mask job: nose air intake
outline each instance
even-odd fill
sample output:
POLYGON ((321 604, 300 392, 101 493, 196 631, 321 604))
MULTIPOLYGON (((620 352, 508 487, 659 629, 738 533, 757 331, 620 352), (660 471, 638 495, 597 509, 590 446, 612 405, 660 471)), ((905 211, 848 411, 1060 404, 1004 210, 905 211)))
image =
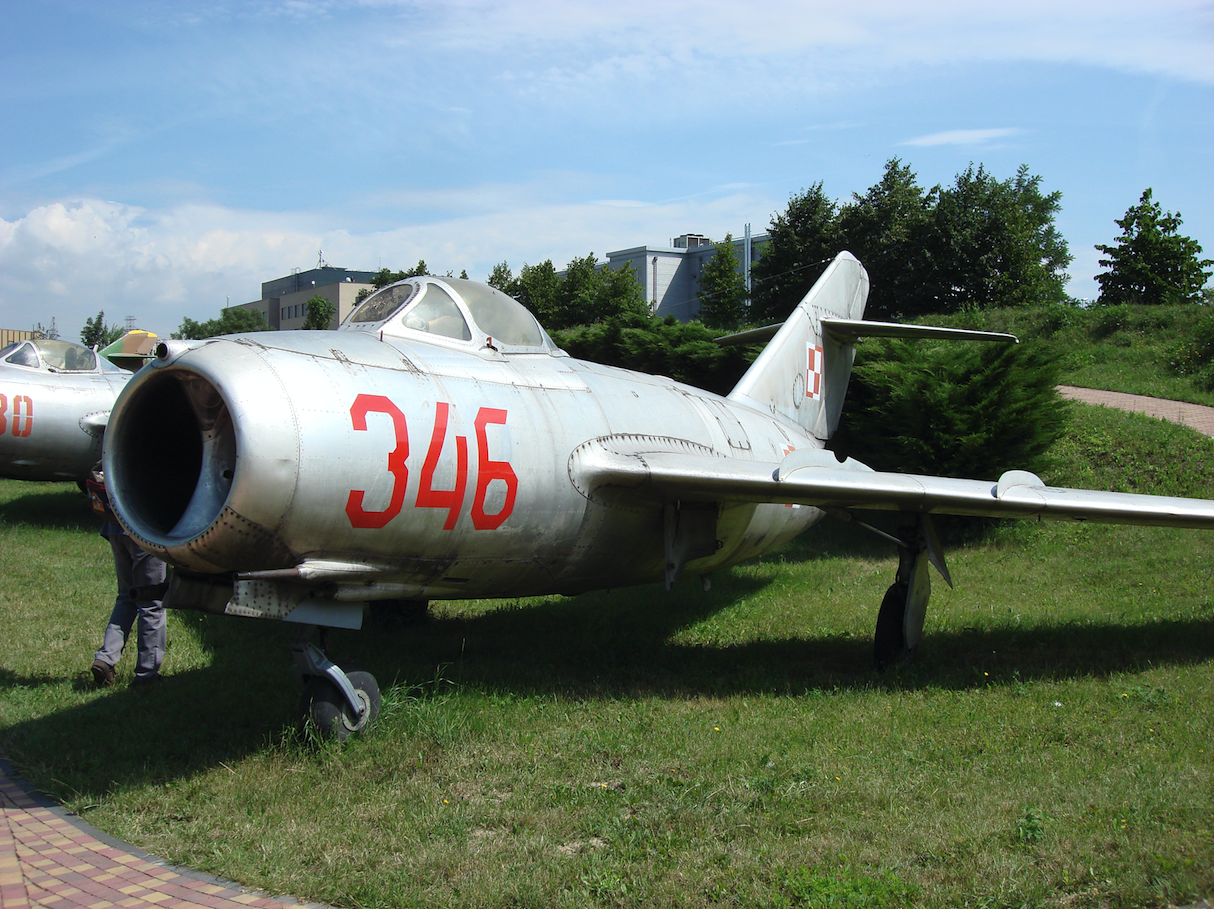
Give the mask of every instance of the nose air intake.
POLYGON ((111 423, 106 449, 110 456, 107 483, 117 494, 121 516, 133 533, 151 543, 168 547, 197 537, 211 527, 221 515, 236 472, 236 435, 229 410, 220 393, 206 378, 187 372, 156 373, 135 389, 119 415, 120 419, 111 423))

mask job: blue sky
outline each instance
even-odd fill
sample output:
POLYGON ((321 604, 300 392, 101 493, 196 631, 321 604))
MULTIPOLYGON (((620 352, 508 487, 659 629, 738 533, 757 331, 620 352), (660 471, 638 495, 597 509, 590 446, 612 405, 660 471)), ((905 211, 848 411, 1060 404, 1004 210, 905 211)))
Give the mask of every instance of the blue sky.
POLYGON ((0 15, 0 328, 55 323, 71 339, 96 311, 161 333, 260 296, 260 282, 325 261, 353 269, 428 265, 483 280, 495 263, 556 263, 696 232, 714 237, 763 230, 793 194, 818 181, 841 202, 877 183, 889 157, 910 164, 924 187, 949 182, 972 161, 1007 179, 1022 163, 1064 196, 1057 223, 1073 252, 1071 294, 1095 297, 1096 243, 1112 242, 1119 219, 1147 187, 1214 259, 1214 4, 1189 0, 978 3, 955 0, 824 2, 499 2, 363 0, 262 0, 188 3, 8 0, 0 15))

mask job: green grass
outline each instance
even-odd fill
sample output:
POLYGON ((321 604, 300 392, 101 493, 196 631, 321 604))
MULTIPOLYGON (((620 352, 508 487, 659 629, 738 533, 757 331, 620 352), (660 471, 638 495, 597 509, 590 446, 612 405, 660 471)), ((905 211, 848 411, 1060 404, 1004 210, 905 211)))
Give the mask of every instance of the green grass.
POLYGON ((928 317, 923 322, 1013 332, 1023 341, 1047 346, 1061 364, 1063 384, 1145 395, 1214 406, 1214 392, 1201 388, 1192 376, 1175 374, 1170 364, 1180 350, 1194 338, 1200 324, 1214 318, 1207 306, 1190 305, 1093 307, 1087 310, 1071 307, 1010 309, 928 317))
MULTIPOLYGON (((937 580, 918 663, 879 677, 869 670, 876 609, 895 569, 894 553, 882 540, 832 521, 776 553, 717 576, 707 594, 696 583, 520 601, 438 603, 428 625, 331 633, 330 652, 370 667, 384 686, 384 714, 369 735, 342 748, 312 744, 291 727, 296 696, 284 627, 275 623, 172 613, 166 684, 153 690, 129 688, 129 657, 115 689, 92 691, 86 672, 114 596, 109 551, 74 487, 0 481, 0 748, 28 779, 101 828, 168 859, 256 886, 342 906, 1041 907, 1164 906, 1214 894, 1214 536, 1205 532, 1067 524, 947 525, 954 591, 937 580)), ((1187 430, 1131 415, 1075 405, 1072 430, 1057 449, 1047 482, 1214 497, 1214 443, 1187 430)))

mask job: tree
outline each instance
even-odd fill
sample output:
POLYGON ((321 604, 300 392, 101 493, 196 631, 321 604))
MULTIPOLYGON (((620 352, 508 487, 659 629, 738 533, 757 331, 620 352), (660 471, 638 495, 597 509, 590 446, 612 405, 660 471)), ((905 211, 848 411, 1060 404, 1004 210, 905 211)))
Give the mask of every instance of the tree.
POLYGON ((727 234, 723 242, 715 245, 715 254, 706 264, 700 276, 698 296, 700 300, 699 320, 707 327, 734 329, 747 318, 747 292, 744 278, 739 270, 739 262, 731 234, 727 234))
POLYGON ((1178 233, 1182 222, 1180 213, 1163 212, 1159 203, 1152 201, 1152 189, 1148 187, 1141 196, 1138 204, 1127 211, 1124 218, 1114 221, 1123 231, 1112 245, 1097 244, 1095 248, 1107 257, 1099 260, 1099 265, 1109 270, 1096 276, 1101 289, 1097 302, 1106 305, 1126 303, 1156 304, 1201 302, 1204 287, 1210 276, 1208 266, 1214 265, 1214 260, 1200 259, 1202 248, 1197 242, 1178 233))
POLYGON ((798 195, 793 195, 784 214, 773 216, 769 229, 769 239, 759 259, 752 267, 752 290, 750 318, 754 322, 778 322, 784 320, 811 287, 840 249, 835 203, 827 198, 820 181, 798 195))
POLYGON ((556 299, 561 280, 551 260, 551 258, 535 266, 524 264, 517 278, 512 279, 506 287, 500 288, 531 311, 541 323, 547 327, 553 327, 555 322, 556 299))
POLYGON ((487 279, 487 284, 509 295, 511 286, 515 280, 512 271, 507 262, 504 261, 494 266, 487 279))
POLYGON ((373 276, 370 283, 378 290, 397 282, 412 277, 430 274, 429 268, 423 259, 419 259, 417 264, 413 269, 394 272, 384 267, 373 276))
POLYGON ((929 196, 931 223, 925 239, 923 271, 917 277, 920 290, 903 309, 904 315, 1028 305, 1062 304, 1066 299, 1064 286, 1069 277, 1064 271, 1072 258, 1053 222, 1060 205, 1061 193, 1041 194, 1041 176, 1029 176, 1027 165, 1022 165, 1013 179, 998 181, 980 165, 976 171, 972 163, 950 188, 934 187, 929 196))
POLYGON ((882 179, 862 196, 854 193, 852 201, 842 206, 838 216, 840 247, 849 250, 862 262, 870 277, 871 285, 866 312, 867 318, 884 319, 899 318, 907 308, 917 309, 915 302, 923 293, 924 276, 927 271, 927 239, 931 222, 931 200, 918 184, 914 172, 897 158, 892 158, 886 164, 882 179))
POLYGON ((582 324, 591 324, 606 321, 628 313, 649 317, 650 311, 631 265, 618 270, 599 263, 592 252, 586 256, 572 259, 558 283, 552 324, 546 327, 560 329, 582 324))
POLYGON ((223 310, 219 318, 200 323, 187 317, 184 318, 177 332, 171 334, 172 339, 203 339, 223 335, 239 333, 270 330, 270 326, 266 323, 264 316, 258 311, 234 307, 223 310))
POLYGON ((660 319, 627 311, 608 321, 579 325, 552 333, 554 341, 574 357, 591 361, 665 376, 724 395, 728 393, 745 372, 754 356, 753 352, 744 346, 721 346, 713 340, 719 334, 699 322, 681 323, 672 316, 660 319))
POLYGON ((88 318, 81 332, 81 343, 90 348, 102 348, 112 343, 125 333, 120 326, 107 326, 104 321, 104 311, 99 311, 96 318, 88 318))
POLYGON ((329 330, 337 309, 331 302, 321 295, 317 294, 308 300, 305 305, 306 315, 303 330, 329 330))
POLYGON ((597 272, 597 259, 591 251, 587 256, 574 258, 568 264, 557 286, 552 316, 546 326, 550 329, 561 329, 580 324, 590 324, 601 320, 594 317, 596 293, 598 289, 597 272))
POLYGON ((631 267, 616 269, 599 264, 591 252, 588 256, 572 259, 563 276, 558 273, 550 259, 536 266, 524 265, 517 278, 510 278, 510 267, 504 262, 495 267, 489 282, 526 306, 549 331, 608 320, 627 313, 648 317, 650 311, 631 267))

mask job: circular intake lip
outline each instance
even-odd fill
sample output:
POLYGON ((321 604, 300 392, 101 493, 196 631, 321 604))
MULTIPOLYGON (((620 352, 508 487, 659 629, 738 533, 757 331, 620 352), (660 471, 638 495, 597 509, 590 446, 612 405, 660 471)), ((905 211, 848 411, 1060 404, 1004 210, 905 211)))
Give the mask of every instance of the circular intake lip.
POLYGON ((244 570, 292 564, 289 553, 275 534, 294 495, 298 469, 298 430, 290 400, 280 378, 255 345, 224 339, 181 352, 170 362, 158 363, 136 376, 116 402, 106 434, 104 462, 111 500, 122 524, 141 545, 178 567, 207 572, 244 570))

